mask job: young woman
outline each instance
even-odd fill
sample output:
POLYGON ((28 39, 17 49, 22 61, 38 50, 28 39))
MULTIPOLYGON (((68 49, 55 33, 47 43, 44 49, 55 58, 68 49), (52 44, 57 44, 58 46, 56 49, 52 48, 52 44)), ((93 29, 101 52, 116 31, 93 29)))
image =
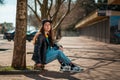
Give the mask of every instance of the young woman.
POLYGON ((65 56, 62 50, 63 50, 62 46, 59 45, 59 46, 56 44, 54 44, 52 33, 52 29, 51 25, 52 21, 50 20, 46 20, 46 19, 42 21, 42 27, 38 33, 37 33, 33 39, 34 43, 34 53, 32 57, 32 61, 33 59, 35 63, 35 69, 39 69, 44 66, 44 65, 49 63, 52 62, 52 61, 57 59, 61 65, 60 71, 61 69, 61 71, 65 71, 80 72, 82 70, 84 70, 73 64, 68 57, 65 56))

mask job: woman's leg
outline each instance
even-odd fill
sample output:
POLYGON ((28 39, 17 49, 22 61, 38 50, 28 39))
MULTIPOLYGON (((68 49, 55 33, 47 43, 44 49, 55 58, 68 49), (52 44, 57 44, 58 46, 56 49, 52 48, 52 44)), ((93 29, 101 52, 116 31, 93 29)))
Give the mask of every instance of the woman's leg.
POLYGON ((61 62, 65 65, 63 66, 62 64, 60 70, 62 71, 66 71, 79 72, 83 70, 83 69, 78 66, 76 66, 71 62, 69 58, 65 56, 63 52, 61 50, 57 50, 51 49, 51 50, 47 52, 46 57, 46 63, 52 62, 54 60, 58 59, 58 60, 61 64, 61 62))
POLYGON ((64 54, 61 50, 57 50, 51 49, 51 50, 47 52, 46 57, 46 63, 52 62, 54 60, 58 59, 58 61, 60 61, 64 63, 64 64, 68 64, 68 66, 71 62, 70 59, 66 56, 64 54))

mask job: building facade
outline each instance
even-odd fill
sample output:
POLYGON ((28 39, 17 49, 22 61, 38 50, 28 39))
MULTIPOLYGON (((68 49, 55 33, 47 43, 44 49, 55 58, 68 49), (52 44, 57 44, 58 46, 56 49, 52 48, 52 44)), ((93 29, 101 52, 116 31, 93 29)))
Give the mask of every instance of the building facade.
POLYGON ((76 28, 80 31, 80 35, 89 38, 99 41, 105 42, 108 43, 120 43, 120 0, 108 0, 107 2, 105 1, 107 3, 101 4, 97 4, 101 6, 102 7, 98 7, 98 9, 90 14, 90 15, 86 17, 75 26, 75 28, 76 28))

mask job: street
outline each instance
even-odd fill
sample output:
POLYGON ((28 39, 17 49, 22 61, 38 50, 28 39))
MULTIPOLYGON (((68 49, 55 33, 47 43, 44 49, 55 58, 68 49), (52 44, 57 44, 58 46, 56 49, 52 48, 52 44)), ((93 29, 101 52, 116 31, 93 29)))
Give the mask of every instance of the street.
MULTIPOLYGON (((12 74, 6 75, 0 75, 0 80, 119 80, 120 76, 120 45, 116 44, 109 44, 101 42, 99 42, 89 39, 84 38, 86 37, 63 37, 60 41, 59 43, 63 45, 64 49, 64 53, 72 60, 72 62, 84 68, 84 71, 80 73, 76 73, 62 72, 59 71, 60 65, 57 60, 54 61, 50 63, 45 66, 45 71, 43 71, 39 74, 28 74, 10 75, 12 74)), ((13 49, 13 45, 14 45, 13 41, 9 42, 6 40, 0 39, 0 66, 10 66, 12 61, 13 49)), ((33 66, 34 64, 34 63, 31 59, 32 54, 26 54, 27 60, 26 58, 27 66, 33 66)), ((27 42, 26 47, 26 53, 33 52, 33 46, 32 42, 27 42)))

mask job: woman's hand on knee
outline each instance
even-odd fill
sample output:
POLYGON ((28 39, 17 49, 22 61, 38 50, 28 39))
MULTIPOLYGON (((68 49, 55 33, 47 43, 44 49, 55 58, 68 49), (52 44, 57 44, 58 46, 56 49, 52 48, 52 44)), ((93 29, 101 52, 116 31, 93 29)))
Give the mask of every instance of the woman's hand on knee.
POLYGON ((63 51, 63 46, 62 48, 60 45, 59 50, 63 51))

